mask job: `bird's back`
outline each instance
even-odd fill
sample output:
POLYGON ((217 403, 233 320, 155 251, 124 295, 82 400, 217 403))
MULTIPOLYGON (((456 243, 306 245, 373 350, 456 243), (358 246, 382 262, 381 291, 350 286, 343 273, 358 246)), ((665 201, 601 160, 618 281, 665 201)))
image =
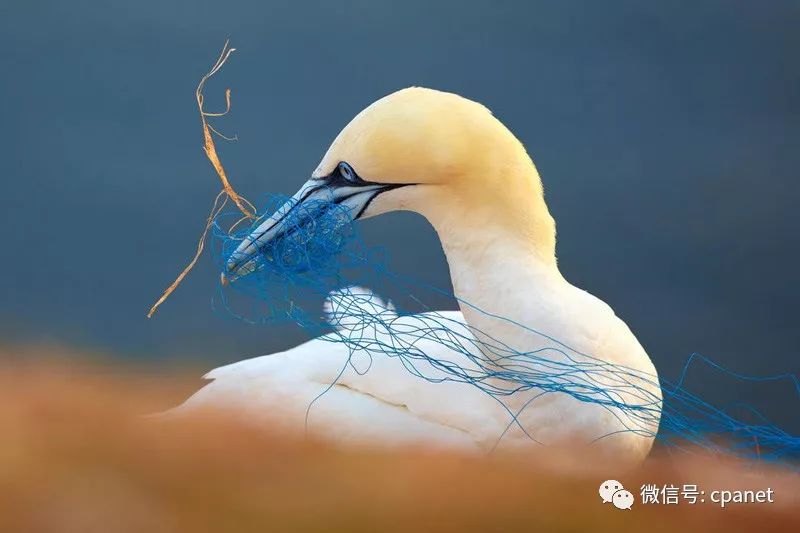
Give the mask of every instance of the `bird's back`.
MULTIPOLYGON (((507 397, 492 395, 473 383, 455 378, 449 369, 456 368, 480 374, 482 370, 475 360, 483 355, 464 341, 457 350, 447 346, 453 338, 474 339, 460 311, 446 311, 404 316, 383 314, 381 320, 364 323, 353 319, 335 320, 339 332, 316 338, 284 352, 253 358, 215 369, 205 376, 212 381, 174 411, 174 415, 204 408, 231 409, 244 420, 292 430, 306 430, 338 441, 390 445, 421 444, 472 449, 491 449, 497 446, 522 446, 590 441, 621 430, 619 414, 601 405, 577 399, 566 393, 546 392, 536 388, 507 397)), ((611 328, 603 334, 572 327, 570 331, 599 350, 625 354, 639 365, 644 351, 624 324, 606 305, 581 290, 573 295, 584 311, 603 315, 611 328)), ((643 455, 652 440, 631 435, 619 434, 606 440, 602 445, 643 455)), ((599 385, 617 380, 613 375, 600 378, 599 385)), ((592 324, 602 324, 595 315, 592 324)))

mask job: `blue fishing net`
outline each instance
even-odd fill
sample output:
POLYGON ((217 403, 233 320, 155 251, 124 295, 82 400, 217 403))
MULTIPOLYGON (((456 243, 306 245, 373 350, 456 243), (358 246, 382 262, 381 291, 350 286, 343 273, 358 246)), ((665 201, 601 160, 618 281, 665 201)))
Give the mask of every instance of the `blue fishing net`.
MULTIPOLYGON (((625 431, 646 437, 653 436, 672 451, 703 450, 765 460, 788 460, 800 455, 800 438, 779 428, 753 407, 743 404, 720 406, 706 401, 686 387, 686 375, 698 364, 725 375, 734 383, 745 381, 785 382, 800 399, 800 384, 794 374, 759 378, 736 374, 697 354, 690 355, 679 377, 672 381, 581 353, 535 329, 534 324, 521 324, 499 316, 490 317, 522 330, 536 348, 526 351, 510 346, 447 315, 431 311, 411 314, 385 303, 373 293, 391 287, 393 291, 411 295, 418 304, 424 301, 426 292, 444 294, 449 292, 389 270, 385 252, 379 247, 368 247, 359 236, 351 209, 334 201, 332 197, 295 204, 289 197, 272 197, 250 228, 229 229, 239 215, 232 213, 219 215, 213 225, 215 254, 222 275, 228 275, 227 260, 264 218, 281 211, 284 232, 258 248, 245 269, 219 291, 218 305, 227 313, 252 323, 294 322, 312 335, 346 345, 350 352, 367 358, 396 357, 410 374, 433 383, 451 382, 466 383, 497 400, 509 414, 509 428, 537 441, 536 429, 523 423, 524 412, 543 397, 554 394, 566 395, 579 402, 592 404, 616 417, 618 430, 597 438, 606 438, 625 431), (327 310, 320 309, 320 301, 328 297, 327 310), (431 341, 443 349, 430 350, 431 341)), ((490 315, 467 302, 460 301, 461 306, 490 315)), ((357 372, 368 372, 370 364, 357 366, 357 372)), ((496 436, 500 443, 505 431, 496 436)))

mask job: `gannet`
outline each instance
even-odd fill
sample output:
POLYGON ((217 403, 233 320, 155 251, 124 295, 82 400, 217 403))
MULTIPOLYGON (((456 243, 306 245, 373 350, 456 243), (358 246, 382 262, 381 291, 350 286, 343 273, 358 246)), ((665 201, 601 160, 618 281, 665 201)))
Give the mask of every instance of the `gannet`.
MULTIPOLYGON (((638 462, 649 452, 659 422, 661 394, 654 365, 630 329, 603 301, 567 282, 557 267, 555 222, 546 205, 539 172, 520 141, 483 105, 451 93, 413 86, 385 96, 364 109, 339 133, 308 180, 293 197, 296 205, 314 198, 323 190, 351 209, 355 220, 398 210, 416 211, 430 222, 441 240, 460 310, 434 313, 469 335, 484 335, 516 350, 529 351, 545 348, 555 340, 574 351, 645 377, 635 383, 639 396, 624 391, 614 398, 645 404, 656 414, 632 431, 626 414, 555 391, 533 397, 535 391, 499 401, 468 383, 432 383, 411 374, 396 357, 373 356, 369 371, 362 374, 346 364, 350 354, 346 346, 320 337, 283 352, 253 358, 215 369, 205 376, 212 380, 171 413, 179 414, 207 407, 227 409, 246 420, 275 427, 302 428, 336 441, 394 446, 412 444, 475 450, 531 446, 576 447, 638 462), (529 325, 545 335, 531 333, 517 324, 529 325), (513 424, 511 412, 519 412, 519 424, 513 424)), ((281 209, 255 228, 228 260, 228 272, 236 276, 261 245, 285 231, 281 209)), ((447 348, 426 338, 418 346, 436 356, 447 348)), ((398 317, 399 326, 425 316, 398 317)), ((614 373, 598 381, 613 388, 614 373)))

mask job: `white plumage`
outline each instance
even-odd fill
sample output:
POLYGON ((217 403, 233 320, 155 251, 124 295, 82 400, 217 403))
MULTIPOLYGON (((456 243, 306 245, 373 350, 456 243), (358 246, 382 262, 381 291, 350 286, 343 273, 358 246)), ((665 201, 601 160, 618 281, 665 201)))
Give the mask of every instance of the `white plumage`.
MULTIPOLYGON (((308 430, 336 441, 397 446, 411 443, 482 450, 504 447, 568 446, 595 450, 636 461, 647 454, 657 429, 661 398, 654 366, 634 335, 604 302, 565 281, 555 260, 555 224, 545 204, 539 174, 519 141, 481 105, 451 94, 416 88, 393 93, 363 110, 338 136, 309 181, 295 198, 302 203, 321 182, 333 186, 345 179, 345 199, 360 219, 394 210, 417 210, 435 227, 446 255, 461 311, 398 317, 366 289, 353 289, 332 295, 327 309, 332 323, 343 332, 385 344, 391 337, 414 345, 433 359, 451 361, 465 368, 475 367, 475 361, 431 338, 416 339, 415 327, 437 315, 465 338, 490 338, 522 353, 543 350, 543 357, 562 364, 566 356, 546 349, 558 345, 578 362, 593 360, 630 369, 638 377, 626 378, 631 386, 619 388, 616 374, 596 377, 596 384, 615 388, 614 397, 630 404, 646 404, 655 414, 645 421, 631 419, 627 413, 556 392, 525 391, 499 399, 468 383, 434 382, 413 375, 398 357, 358 350, 351 354, 347 346, 322 336, 285 352, 250 359, 213 370, 206 377, 213 380, 171 414, 179 414, 205 407, 226 408, 253 423, 308 430), (380 323, 391 323, 392 332, 361 324, 355 315, 382 313, 380 323), (359 304, 359 313, 340 315, 335 310, 359 304), (518 426, 510 413, 519 413, 518 426)), ((259 245, 283 231, 281 214, 263 222, 231 257, 228 268, 235 275, 259 245)), ((413 362, 428 378, 444 374, 423 360, 413 362)), ((492 366, 491 356, 475 349, 473 356, 492 366)))

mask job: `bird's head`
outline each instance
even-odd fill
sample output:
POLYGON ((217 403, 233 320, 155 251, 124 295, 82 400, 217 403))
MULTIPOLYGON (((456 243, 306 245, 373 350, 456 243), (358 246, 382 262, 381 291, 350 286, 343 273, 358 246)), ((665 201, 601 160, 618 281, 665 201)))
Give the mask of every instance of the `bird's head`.
POLYGON ((398 91, 378 100, 356 115, 335 139, 311 177, 285 206, 257 226, 230 257, 226 269, 234 275, 264 244, 286 233, 286 215, 305 203, 323 198, 347 207, 353 220, 396 210, 413 210, 428 218, 440 234, 454 225, 486 229, 503 228, 554 240, 553 222, 544 203, 541 182, 532 161, 517 138, 482 105, 455 94, 417 87, 398 91))

